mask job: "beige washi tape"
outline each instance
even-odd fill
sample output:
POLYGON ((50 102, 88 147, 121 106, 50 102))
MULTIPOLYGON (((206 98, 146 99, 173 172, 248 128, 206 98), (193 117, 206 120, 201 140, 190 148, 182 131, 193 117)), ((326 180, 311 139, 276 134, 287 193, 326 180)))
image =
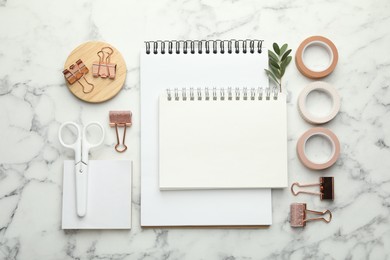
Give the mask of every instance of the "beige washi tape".
POLYGON ((304 76, 315 79, 323 78, 333 72, 337 64, 338 60, 338 53, 337 49, 333 43, 333 42, 326 38, 321 36, 313 36, 304 40, 300 45, 297 50, 295 58, 297 68, 304 76), (306 50, 309 46, 314 46, 312 45, 323 47, 328 53, 330 57, 330 62, 325 70, 319 70, 309 69, 306 65, 304 61, 304 54, 306 50))
POLYGON ((330 121, 336 116, 340 109, 340 97, 336 89, 330 84, 321 81, 317 81, 309 84, 302 90, 299 96, 298 101, 298 109, 303 119, 309 123, 314 124, 323 124, 330 121), (332 107, 330 112, 328 115, 319 117, 314 115, 307 109, 306 102, 308 95, 313 91, 320 91, 324 92, 329 95, 332 101, 332 107))
POLYGON ((297 143, 297 151, 298 157, 302 163, 304 165, 308 168, 314 170, 322 170, 328 168, 334 164, 337 160, 340 154, 340 145, 339 141, 337 137, 331 130, 325 128, 319 127, 315 127, 317 128, 312 128, 305 132, 299 139, 297 143), (332 152, 331 156, 329 160, 323 163, 316 163, 309 160, 306 154, 305 149, 306 144, 307 140, 314 136, 322 136, 329 140, 332 146, 332 152))

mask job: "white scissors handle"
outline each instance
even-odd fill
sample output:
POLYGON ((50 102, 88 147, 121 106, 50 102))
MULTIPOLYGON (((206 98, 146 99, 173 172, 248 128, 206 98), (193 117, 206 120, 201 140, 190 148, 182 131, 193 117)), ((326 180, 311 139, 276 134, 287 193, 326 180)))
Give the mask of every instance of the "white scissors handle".
POLYGON ((58 133, 59 140, 62 145, 67 148, 73 149, 75 153, 75 163, 80 162, 81 160, 81 130, 79 126, 76 123, 68 121, 69 122, 65 122, 60 126, 59 131, 59 135, 58 133), (62 138, 62 134, 64 127, 69 126, 69 125, 74 127, 77 131, 77 136, 75 142, 69 144, 65 142, 64 141, 62 138))
POLYGON ((89 151, 90 149, 101 145, 103 143, 105 135, 104 129, 102 125, 100 123, 96 122, 90 122, 83 128, 82 145, 82 154, 81 161, 86 165, 88 165, 88 161, 89 161, 88 157, 89 151), (92 127, 90 126, 96 126, 100 129, 101 133, 101 137, 99 141, 96 143, 89 143, 86 136, 88 128, 92 127))

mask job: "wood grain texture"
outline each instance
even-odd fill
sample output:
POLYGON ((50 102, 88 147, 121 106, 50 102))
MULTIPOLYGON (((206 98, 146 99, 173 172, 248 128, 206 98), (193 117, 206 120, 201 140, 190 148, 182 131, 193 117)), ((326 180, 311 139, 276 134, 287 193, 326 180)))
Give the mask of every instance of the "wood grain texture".
MULTIPOLYGON (((96 41, 91 41, 82 44, 75 48, 68 57, 64 65, 64 69, 69 68, 70 65, 75 63, 79 59, 81 59, 89 70, 85 77, 90 83, 94 84, 94 88, 92 92, 86 94, 84 93, 81 85, 77 82, 72 85, 67 82, 66 83, 69 89, 75 96, 84 101, 91 103, 98 103, 106 101, 116 96, 123 86, 126 78, 126 64, 120 52, 114 47, 108 43, 96 41), (117 63, 116 71, 116 75, 115 79, 103 78, 94 78, 92 74, 92 63, 100 60, 96 53, 101 50, 102 47, 111 47, 114 51, 111 57, 111 63, 117 63)), ((88 89, 89 85, 82 79, 80 79, 83 85, 88 89)))

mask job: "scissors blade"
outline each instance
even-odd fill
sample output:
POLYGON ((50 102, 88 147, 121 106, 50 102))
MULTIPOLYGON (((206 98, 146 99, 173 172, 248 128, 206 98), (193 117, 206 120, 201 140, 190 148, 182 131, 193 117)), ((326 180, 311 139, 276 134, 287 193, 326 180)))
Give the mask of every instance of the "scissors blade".
POLYGON ((77 214, 80 218, 85 216, 87 211, 88 191, 88 181, 87 166, 81 162, 76 165, 75 170, 76 170, 75 174, 76 186, 76 208, 77 214))

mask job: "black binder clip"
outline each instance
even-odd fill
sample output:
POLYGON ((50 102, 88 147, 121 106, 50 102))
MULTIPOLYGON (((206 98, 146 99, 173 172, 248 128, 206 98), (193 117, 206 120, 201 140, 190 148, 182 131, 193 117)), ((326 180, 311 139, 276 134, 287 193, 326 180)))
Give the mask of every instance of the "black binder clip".
POLYGON ((300 193, 310 194, 315 195, 319 195, 321 200, 334 200, 334 177, 320 177, 320 181, 319 183, 302 185, 296 182, 291 185, 291 190, 292 194, 296 196, 300 193), (320 188, 320 192, 315 192, 299 191, 295 192, 294 190, 294 186, 302 187, 319 186, 320 188))

